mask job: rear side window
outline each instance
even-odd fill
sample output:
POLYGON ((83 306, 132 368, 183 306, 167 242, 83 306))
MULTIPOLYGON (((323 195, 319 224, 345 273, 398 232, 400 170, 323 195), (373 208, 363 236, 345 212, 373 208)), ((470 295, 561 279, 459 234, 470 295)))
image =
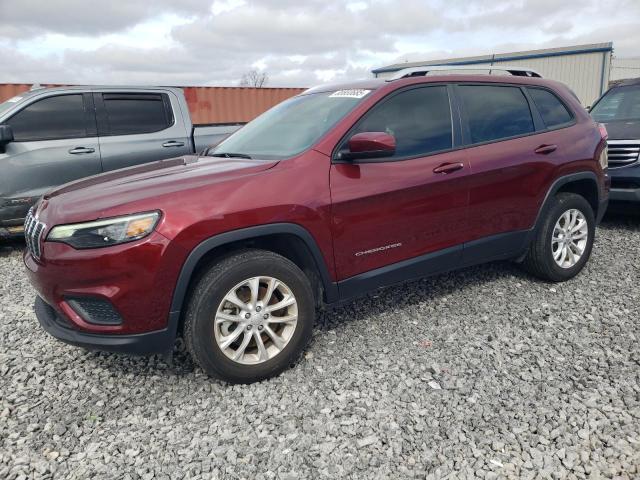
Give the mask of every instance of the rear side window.
POLYGON ((364 132, 385 132, 394 136, 396 140, 396 151, 393 158, 407 157, 424 155, 434 152, 452 148, 452 125, 450 104, 446 86, 417 88, 402 92, 374 106, 358 124, 352 134, 364 132))
POLYGON ((529 88, 528 91, 544 122, 547 128, 554 128, 571 122, 573 117, 561 101, 557 97, 556 95, 545 89, 533 88, 529 88))
POLYGON ((49 97, 32 103, 9 119, 6 123, 12 127, 15 141, 26 141, 67 139, 87 137, 83 96, 78 94, 49 97))
POLYGON ((165 94, 121 94, 103 94, 104 105, 107 119, 109 135, 125 135, 151 133, 163 130, 172 125, 173 121, 170 104, 168 98, 165 94))
POLYGON ((535 129, 530 109, 526 98, 519 87, 480 85, 461 85, 459 90, 466 114, 472 143, 480 143, 533 133, 535 129))

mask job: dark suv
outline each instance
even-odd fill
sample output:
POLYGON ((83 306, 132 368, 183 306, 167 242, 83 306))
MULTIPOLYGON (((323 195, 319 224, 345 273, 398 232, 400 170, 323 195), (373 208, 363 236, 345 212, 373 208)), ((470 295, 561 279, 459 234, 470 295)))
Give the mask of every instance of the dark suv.
POLYGON ((45 195, 27 218, 25 264, 31 281, 38 293, 35 309, 43 329, 63 341, 88 348, 141 353, 171 351, 176 335, 182 335, 193 358, 208 374, 232 382, 252 382, 276 375, 297 359, 311 336, 316 306, 347 300, 379 287, 484 262, 513 258, 539 278, 554 282, 568 280, 580 272, 591 254, 596 225, 606 209, 609 185, 606 170, 606 131, 598 126, 563 84, 536 78, 490 75, 439 75, 318 87, 281 103, 228 138, 206 156, 186 156, 104 174, 71 183, 45 195))
POLYGON ((621 82, 608 90, 596 103, 590 111, 594 119, 605 124, 609 135, 608 150, 611 181, 611 199, 618 207, 628 203, 636 207, 640 199, 640 78, 621 82))

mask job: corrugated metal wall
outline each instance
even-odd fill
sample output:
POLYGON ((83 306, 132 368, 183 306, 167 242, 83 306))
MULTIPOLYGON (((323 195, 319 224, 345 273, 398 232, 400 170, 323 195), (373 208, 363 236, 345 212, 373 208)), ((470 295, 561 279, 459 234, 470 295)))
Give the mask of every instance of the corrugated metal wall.
MULTIPOLYGON (((182 87, 192 116, 193 122, 197 124, 229 123, 248 122, 271 107, 290 97, 295 96, 306 89, 300 88, 261 88, 239 87, 182 87)), ((0 84, 0 103, 31 88, 31 84, 0 84)))
POLYGON ((611 81, 615 81, 640 77, 640 57, 628 58, 618 58, 614 57, 612 60, 611 72, 609 80, 611 81))
MULTIPOLYGON (((583 53, 572 55, 554 56, 520 60, 515 60, 504 62, 506 64, 531 68, 537 71, 544 77, 562 82, 569 86, 576 94, 584 106, 590 106, 606 89, 608 84, 610 61, 610 52, 595 52, 593 53, 583 53)), ((500 61, 495 61, 494 64, 500 64, 500 61)))
POLYGON ((27 91, 31 88, 31 84, 0 84, 0 103, 25 91, 27 91))
MULTIPOLYGON (((569 86, 576 94, 584 106, 590 106, 606 89, 608 84, 610 63, 611 56, 609 52, 596 52, 592 53, 580 53, 572 55, 553 56, 515 60, 500 61, 497 57, 493 62, 494 66, 499 64, 527 67, 537 71, 544 77, 562 82, 569 86)), ((378 74, 379 79, 393 76, 396 72, 384 72, 378 74)), ((492 62, 474 64, 474 67, 486 65, 488 68, 492 62)), ((479 73, 470 71, 467 73, 479 73)))

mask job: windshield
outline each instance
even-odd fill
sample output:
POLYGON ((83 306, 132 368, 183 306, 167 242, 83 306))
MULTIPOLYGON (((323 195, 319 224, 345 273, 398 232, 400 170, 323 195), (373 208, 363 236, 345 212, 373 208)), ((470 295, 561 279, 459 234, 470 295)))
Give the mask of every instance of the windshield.
POLYGON ((625 86, 617 87, 609 91, 594 107, 591 112, 592 117, 597 121, 602 122, 607 122, 621 120, 640 120, 640 85, 625 86))
POLYGON ((249 156, 254 158, 277 159, 290 157, 300 153, 309 148, 343 117, 357 105, 370 91, 357 89, 315 93, 294 97, 283 102, 269 110, 242 128, 211 151, 208 155, 221 156, 227 154, 231 156, 249 156))
POLYGON ((17 96, 12 98, 11 98, 6 101, 2 103, 0 103, 0 116, 6 111, 15 106, 18 102, 22 100, 23 96, 17 96))

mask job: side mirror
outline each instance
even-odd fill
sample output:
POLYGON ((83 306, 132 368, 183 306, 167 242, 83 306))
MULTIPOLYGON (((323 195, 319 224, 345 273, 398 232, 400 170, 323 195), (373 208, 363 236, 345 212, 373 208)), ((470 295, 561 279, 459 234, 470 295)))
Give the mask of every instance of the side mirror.
POLYGON ((388 157, 394 155, 396 148, 396 141, 394 136, 384 132, 362 132, 351 137, 348 142, 348 151, 341 152, 341 159, 351 160, 388 157))
POLYGON ((2 124, 0 126, 0 149, 4 150, 4 148, 6 145, 14 140, 14 137, 12 129, 10 125, 2 124))

